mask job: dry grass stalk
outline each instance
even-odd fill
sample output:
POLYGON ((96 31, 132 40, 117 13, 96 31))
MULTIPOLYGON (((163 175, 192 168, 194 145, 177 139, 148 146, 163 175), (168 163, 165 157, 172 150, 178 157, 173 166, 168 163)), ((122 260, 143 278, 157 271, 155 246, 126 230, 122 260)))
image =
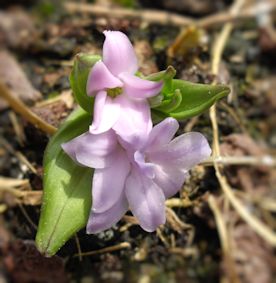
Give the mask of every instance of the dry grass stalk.
POLYGON ((31 226, 35 229, 33 230, 37 230, 38 227, 37 226, 32 220, 31 218, 24 207, 21 203, 18 203, 18 205, 22 213, 31 226))
POLYGON ((230 13, 227 11, 208 16, 199 20, 196 20, 190 17, 186 17, 173 13, 163 11, 155 10, 148 10, 144 9, 140 11, 118 7, 109 7, 101 5, 93 4, 82 3, 68 2, 64 4, 66 10, 70 13, 80 13, 91 14, 100 17, 105 17, 118 18, 120 19, 125 18, 133 20, 136 19, 146 23, 153 24, 169 25, 173 25, 181 27, 192 25, 197 25, 197 26, 205 29, 220 25, 228 22, 235 23, 240 21, 244 19, 253 18, 257 15, 261 13, 267 13, 272 12, 276 9, 276 5, 275 1, 266 1, 266 5, 261 5, 257 3, 243 10, 239 13, 230 13))
POLYGON ((6 86, 1 82, 0 83, 0 97, 4 98, 15 112, 19 114, 30 123, 46 133, 52 135, 56 132, 57 129, 44 121, 27 107, 20 99, 16 98, 6 86))
POLYGON ((82 260, 82 253, 79 239, 77 234, 75 234, 75 240, 78 252, 79 261, 81 262, 82 260))
POLYGON ((32 172, 35 174, 37 174, 37 170, 36 169, 29 161, 24 154, 20 152, 13 149, 13 148, 8 141, 7 141, 2 137, 0 137, 0 144, 9 152, 17 157, 17 158, 21 163, 26 165, 30 170, 32 172))
POLYGON ((16 115, 14 112, 10 111, 9 113, 9 117, 13 127, 18 141, 21 146, 23 146, 25 144, 26 138, 23 128, 22 124, 20 124, 16 115))
POLYGON ((208 166, 213 166, 214 164, 229 165, 233 166, 234 165, 238 166, 242 165, 255 166, 260 166, 275 167, 276 165, 276 158, 270 155, 265 155, 263 156, 217 156, 211 157, 200 163, 199 165, 208 166))
POLYGON ((269 227, 256 217, 253 215, 251 213, 239 200, 235 195, 232 189, 228 183, 226 178, 222 175, 217 165, 215 165, 216 175, 222 188, 225 195, 231 204, 236 210, 242 219, 260 236, 266 241, 274 247, 276 247, 276 233, 273 232, 269 227))
POLYGON ((191 207, 193 204, 193 202, 187 198, 186 199, 180 198, 173 198, 166 200, 166 202, 165 203, 167 207, 171 208, 176 207, 180 207, 184 208, 191 207))
POLYGON ((163 243, 166 248, 170 248, 170 244, 168 240, 166 238, 162 231, 162 226, 158 228, 157 227, 156 233, 159 238, 163 243))
MULTIPOLYGON (((230 240, 228 239, 228 235, 225 224, 222 218, 219 210, 214 199, 209 198, 209 202, 210 206, 214 213, 219 233, 224 256, 224 260, 228 265, 229 272, 227 272, 227 277, 230 282, 239 282, 239 280, 233 260, 233 256, 231 252, 230 245, 230 240)), ((226 23, 223 27, 219 35, 215 41, 213 46, 212 53, 212 60, 211 64, 212 68, 212 72, 216 77, 219 72, 219 68, 222 56, 226 43, 233 28, 233 23, 226 23)), ((213 132, 213 157, 217 157, 220 156, 219 136, 219 132, 216 113, 216 104, 210 108, 209 114, 211 121, 213 132)), ((242 6, 244 5, 245 0, 236 0, 230 9, 229 14, 234 15, 238 15, 242 6)), ((215 85, 216 81, 213 82, 215 85)), ((217 166, 216 163, 213 165, 217 166)))
POLYGON ((0 176, 0 191, 1 189, 10 188, 14 188, 19 187, 28 188, 30 187, 29 180, 27 179, 17 179, 4 177, 0 176))
MULTIPOLYGON (((81 253, 82 258, 84 256, 89 256, 94 255, 107 253, 124 249, 127 249, 131 247, 130 243, 126 242, 122 242, 122 243, 112 246, 108 247, 93 251, 87 252, 86 252, 81 253)), ((81 254, 75 254, 74 257, 79 257, 80 255, 81 254)))
POLYGON ((42 191, 32 191, 31 188, 30 184, 28 179, 19 180, 10 178, 0 177, 0 198, 2 198, 4 194, 9 193, 7 194, 11 194, 14 197, 17 204, 32 205, 32 206, 39 205, 41 204, 42 196, 42 191))
MULTIPOLYGON (((225 195, 229 201, 243 219, 250 225, 252 229, 273 246, 276 246, 276 234, 267 226, 257 218, 251 215, 247 209, 243 205, 236 197, 226 179, 221 173, 217 163, 214 163, 216 174, 225 195)), ((221 33, 217 40, 214 44, 212 66, 212 70, 215 75, 217 75, 219 70, 219 65, 226 42, 232 30, 233 24, 227 23, 223 28, 221 33)), ((218 156, 220 152, 219 147, 219 142, 218 125, 216 117, 216 110, 215 106, 210 109, 210 116, 212 124, 213 130, 214 145, 213 150, 213 155, 218 156)), ((233 6, 232 13, 236 14, 240 8, 243 4, 244 0, 237 0, 233 6)))
POLYGON ((227 263, 228 268, 231 272, 227 272, 227 275, 230 280, 230 282, 236 283, 240 282, 235 267, 235 263, 232 254, 232 249, 229 230, 227 226, 226 222, 224 219, 222 211, 220 210, 216 200, 211 194, 208 199, 208 204, 214 215, 217 227, 220 240, 223 252, 225 262, 227 263))

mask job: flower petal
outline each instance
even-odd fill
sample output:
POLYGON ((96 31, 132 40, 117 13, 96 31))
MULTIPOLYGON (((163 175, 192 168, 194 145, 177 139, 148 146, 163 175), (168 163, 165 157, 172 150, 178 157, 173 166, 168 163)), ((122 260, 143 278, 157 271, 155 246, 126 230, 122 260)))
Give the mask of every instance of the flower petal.
POLYGON ((182 187, 183 183, 188 175, 187 171, 186 173, 176 168, 170 168, 170 166, 157 166, 156 164, 155 169, 155 177, 153 180, 163 191, 164 193, 166 198, 169 198, 176 194, 182 187))
POLYGON ((108 210, 102 213, 95 213, 91 211, 86 228, 87 234, 94 234, 110 228, 119 221, 126 212, 128 209, 128 203, 126 199, 125 194, 123 193, 113 207, 112 207, 108 210))
POLYGON ((177 137, 173 140, 167 145, 158 150, 149 152, 147 154, 148 159, 153 163, 162 164, 170 164, 171 168, 178 168, 181 170, 185 170, 187 171, 211 155, 211 149, 206 138, 202 134, 195 132, 190 132, 177 137))
POLYGON ((87 86, 87 95, 91 96, 95 95, 96 92, 110 88, 122 87, 123 86, 122 82, 111 73, 102 61, 98 61, 92 68, 88 77, 87 86))
POLYGON ((158 124, 154 126, 149 136, 145 149, 147 151, 155 150, 164 145, 168 144, 172 139, 177 131, 179 127, 179 125, 176 119, 172 118, 169 117, 164 120, 158 124))
POLYGON ((133 74, 137 71, 138 68, 136 55, 132 45, 127 36, 121 32, 117 31, 104 31, 106 38, 103 47, 103 61, 109 70, 116 76, 123 72, 127 72, 133 74))
POLYGON ((152 123, 150 109, 149 105, 147 101, 136 101, 129 99, 126 95, 122 94, 116 98, 116 103, 120 104, 121 110, 119 120, 114 124, 113 128, 118 135, 119 135, 121 139, 135 146, 136 151, 144 143, 148 136, 148 135, 152 128, 152 123))
POLYGON ((110 166, 111 160, 110 156, 111 156, 117 145, 117 142, 114 131, 110 131, 98 135, 94 135, 89 132, 87 132, 75 138, 68 142, 61 145, 64 151, 76 162, 81 165, 93 168, 102 168, 110 166))
POLYGON ((112 128, 112 127, 117 121, 120 115, 120 104, 116 102, 116 100, 109 97, 105 91, 100 91, 96 96, 95 100, 94 109, 94 117, 93 122, 89 129, 91 133, 95 134, 99 134, 107 131, 112 128))
POLYGON ((126 185, 126 196, 130 206, 130 208, 135 217, 138 219, 139 223, 143 229, 149 232, 153 232, 159 225, 164 224, 166 220, 165 211, 165 198, 163 193, 161 189, 150 179, 142 176, 138 173, 132 170, 132 174, 127 178, 126 185))
POLYGON ((130 165, 126 153, 121 149, 116 150, 116 155, 113 156, 113 166, 101 169, 95 170, 93 178, 92 196, 93 202, 92 207, 92 211, 97 213, 101 213, 111 208, 118 200, 123 191, 125 184, 126 178, 129 173, 130 165))
POLYGON ((124 91, 129 97, 136 98, 148 98, 156 95, 161 91, 163 84, 162 82, 155 82, 147 80, 142 79, 129 73, 123 73, 119 75, 119 77, 124 83, 124 91))
POLYGON ((154 178, 155 174, 154 169, 155 165, 151 163, 145 162, 145 158, 143 154, 139 151, 136 151, 134 154, 134 160, 138 166, 141 172, 141 174, 145 175, 149 178, 154 178))

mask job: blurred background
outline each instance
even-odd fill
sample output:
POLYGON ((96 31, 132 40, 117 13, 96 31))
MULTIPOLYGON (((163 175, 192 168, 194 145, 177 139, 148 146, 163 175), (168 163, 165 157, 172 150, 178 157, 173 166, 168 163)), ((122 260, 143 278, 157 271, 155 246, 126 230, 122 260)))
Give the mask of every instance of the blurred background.
POLYGON ((37 0, 0 0, 0 83, 7 91, 0 87, 0 282, 80 282, 85 283, 104 282, 174 283, 223 282, 269 283, 276 282, 276 261, 275 257, 276 235, 276 174, 275 170, 276 122, 276 34, 275 30, 276 0, 162 0, 158 1, 142 0, 63 1, 37 0), (140 71, 145 75, 162 70, 171 64, 177 71, 177 78, 199 83, 221 83, 230 85, 232 93, 217 103, 216 108, 199 116, 181 122, 179 134, 189 131, 199 131, 206 135, 210 143, 214 142, 219 144, 222 167, 217 175, 214 166, 214 161, 202 164, 194 168, 179 194, 167 202, 167 223, 154 233, 145 233, 129 213, 115 227, 97 235, 86 235, 84 230, 75 235, 60 251, 57 256, 46 258, 39 254, 34 245, 41 203, 43 169, 42 165, 43 153, 50 137, 49 133, 35 127, 29 118, 32 113, 54 127, 58 127, 76 106, 73 98, 68 79, 75 55, 80 52, 100 55, 104 38, 102 31, 107 29, 124 31, 132 41, 139 60, 140 71))

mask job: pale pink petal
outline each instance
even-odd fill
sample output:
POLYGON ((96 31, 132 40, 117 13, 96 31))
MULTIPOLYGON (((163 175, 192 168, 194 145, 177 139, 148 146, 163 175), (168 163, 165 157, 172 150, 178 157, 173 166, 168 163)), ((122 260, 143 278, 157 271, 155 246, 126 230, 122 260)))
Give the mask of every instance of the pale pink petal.
POLYGON ((116 100, 109 97, 105 91, 100 91, 96 96, 95 100, 94 109, 94 116, 92 124, 89 129, 91 133, 95 134, 99 134, 109 130, 117 121, 120 115, 120 104, 116 102, 116 100))
POLYGON ((64 151, 76 162, 81 165, 93 168, 102 168, 110 166, 111 162, 110 155, 111 157, 117 146, 117 142, 116 137, 114 131, 110 131, 98 135, 94 135, 89 132, 87 132, 73 139, 68 142, 61 145, 64 151))
POLYGON ((103 114, 104 108, 107 98, 107 93, 104 91, 100 91, 96 96, 94 104, 94 111, 92 125, 90 128, 90 130, 92 133, 91 128, 97 128, 98 126, 101 122, 103 114))
POLYGON ((134 154, 134 160, 138 166, 138 169, 139 167, 141 173, 149 178, 154 178, 155 174, 155 170, 154 169, 155 165, 151 163, 145 162, 145 158, 143 154, 139 151, 136 151, 134 154))
POLYGON ((92 196, 93 202, 92 207, 92 211, 99 213, 106 211, 115 205, 123 191, 127 175, 129 174, 130 166, 128 158, 126 154, 122 149, 118 149, 113 157, 113 162, 112 166, 106 168, 100 169, 96 169, 93 177, 92 196))
POLYGON ((116 76, 123 72, 127 72, 133 74, 137 71, 138 68, 136 55, 132 45, 127 36, 121 32, 117 31, 104 31, 105 36, 106 36, 103 47, 103 61, 109 70, 116 76))
POLYGON ((154 126, 149 136, 147 143, 145 147, 145 151, 149 151, 157 149, 162 146, 168 144, 172 139, 177 131, 179 127, 179 125, 176 119, 172 118, 169 117, 164 120, 158 124, 154 126))
POLYGON ((148 98, 156 95, 161 91, 163 84, 162 82, 155 82, 147 80, 142 79, 129 73, 123 73, 119 75, 119 77, 124 83, 124 93, 126 93, 129 97, 141 99, 144 98, 148 98))
POLYGON ((91 211, 88 221, 86 229, 87 234, 95 234, 110 228, 119 221, 126 212, 128 209, 128 203, 126 199, 124 192, 113 206, 108 210, 102 213, 95 213, 91 211))
POLYGON ((188 175, 188 173, 182 171, 177 168, 172 168, 169 166, 157 166, 156 164, 155 169, 155 177, 153 180, 163 191, 165 195, 166 198, 169 198, 173 196, 181 189, 183 184, 185 180, 188 175))
POLYGON ((126 196, 129 203, 130 208, 134 216, 138 219, 139 223, 143 229, 149 232, 153 232, 159 225, 164 224, 166 220, 165 211, 165 197, 163 191, 150 179, 140 175, 136 173, 133 169, 131 175, 127 178, 126 185, 126 196))
POLYGON ((116 103, 120 104, 121 109, 120 113, 120 117, 114 125, 113 128, 118 135, 125 141, 130 143, 135 143, 136 149, 144 143, 148 136, 148 135, 152 128, 152 123, 150 109, 149 105, 147 101, 135 101, 128 98, 125 94, 116 97, 116 103))
POLYGON ((188 171, 190 169, 205 159, 209 157, 211 153, 211 149, 206 138, 202 134, 195 132, 191 132, 182 135, 178 137, 171 141, 168 145, 154 151, 148 152, 147 156, 151 162, 159 164, 169 164, 173 167, 188 171))
POLYGON ((92 96, 96 94, 96 92, 110 88, 122 87, 123 85, 121 81, 117 78, 110 72, 102 61, 98 61, 92 68, 88 77, 87 86, 87 95, 92 96))

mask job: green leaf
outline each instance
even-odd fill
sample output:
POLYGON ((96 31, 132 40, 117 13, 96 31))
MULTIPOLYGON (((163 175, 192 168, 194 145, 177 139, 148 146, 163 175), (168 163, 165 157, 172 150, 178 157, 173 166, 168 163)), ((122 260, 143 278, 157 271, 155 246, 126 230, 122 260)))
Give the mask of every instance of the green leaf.
POLYGON ((70 80, 70 84, 74 94, 74 96, 79 105, 88 113, 92 113, 93 111, 94 98, 93 97, 89 97, 86 92, 86 86, 89 73, 94 64, 101 59, 101 57, 97 55, 92 55, 79 53, 75 57, 73 68, 71 72, 69 80, 70 80))
POLYGON ((176 71, 173 66, 168 66, 167 69, 156 73, 151 74, 145 77, 144 78, 151 81, 162 81, 160 80, 168 81, 172 80, 175 76, 176 75, 176 71))
POLYGON ((67 120, 50 141, 46 149, 44 157, 44 176, 43 181, 44 189, 42 209, 38 230, 36 237, 36 245, 40 252, 48 256, 54 255, 74 233, 86 225, 91 206, 91 196, 92 178, 93 170, 85 167, 78 166, 61 148, 61 144, 70 140, 86 131, 91 123, 91 115, 79 108, 71 114, 67 120))
POLYGON ((173 117, 179 120, 192 117, 200 114, 213 105, 216 101, 229 94, 230 90, 228 86, 222 85, 217 85, 197 84, 186 81, 180 80, 172 80, 172 84, 170 92, 174 94, 170 98, 167 94, 167 100, 163 100, 160 106, 154 108, 154 110, 159 111, 156 113, 161 113, 164 115, 173 117))

